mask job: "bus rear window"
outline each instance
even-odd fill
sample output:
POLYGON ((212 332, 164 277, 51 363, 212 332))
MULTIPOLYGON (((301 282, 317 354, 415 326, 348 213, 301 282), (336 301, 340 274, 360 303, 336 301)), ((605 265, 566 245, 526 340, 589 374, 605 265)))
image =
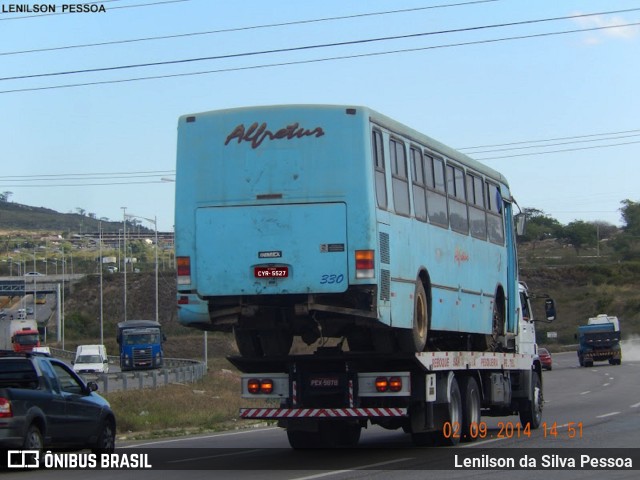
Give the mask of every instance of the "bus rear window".
POLYGON ((375 178, 376 194, 378 207, 383 208, 387 208, 387 196, 385 178, 384 151, 383 148, 382 135, 380 131, 374 130, 372 136, 372 141, 373 159, 375 170, 375 178))

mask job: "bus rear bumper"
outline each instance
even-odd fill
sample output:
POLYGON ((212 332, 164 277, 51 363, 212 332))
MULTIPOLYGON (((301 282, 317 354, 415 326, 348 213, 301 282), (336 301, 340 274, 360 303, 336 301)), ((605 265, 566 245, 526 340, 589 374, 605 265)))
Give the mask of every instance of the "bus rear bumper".
POLYGON ((190 294, 178 293, 177 299, 178 301, 178 318, 180 323, 186 326, 189 326, 193 324, 201 324, 210 323, 210 319, 208 302, 200 299, 198 295, 194 294, 190 294))

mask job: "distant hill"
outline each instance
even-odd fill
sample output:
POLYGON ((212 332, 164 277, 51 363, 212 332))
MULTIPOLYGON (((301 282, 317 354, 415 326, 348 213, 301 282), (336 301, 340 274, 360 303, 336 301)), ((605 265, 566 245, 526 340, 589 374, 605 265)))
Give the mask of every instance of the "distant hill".
MULTIPOLYGON (((0 201, 0 235, 18 231, 36 231, 69 232, 76 233, 95 232, 99 230, 100 219, 78 213, 61 213, 54 210, 42 207, 36 207, 5 201, 0 201)), ((122 227, 122 222, 101 221, 103 232, 117 233, 122 227)), ((141 226, 142 231, 152 231, 141 226)))

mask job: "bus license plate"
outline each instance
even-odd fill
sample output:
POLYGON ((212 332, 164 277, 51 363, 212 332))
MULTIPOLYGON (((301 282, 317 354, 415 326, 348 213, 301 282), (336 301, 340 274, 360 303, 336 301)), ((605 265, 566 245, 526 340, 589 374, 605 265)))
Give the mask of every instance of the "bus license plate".
POLYGON ((256 278, 285 278, 289 276, 288 266, 280 266, 278 267, 270 266, 268 267, 254 267, 254 274, 256 278))

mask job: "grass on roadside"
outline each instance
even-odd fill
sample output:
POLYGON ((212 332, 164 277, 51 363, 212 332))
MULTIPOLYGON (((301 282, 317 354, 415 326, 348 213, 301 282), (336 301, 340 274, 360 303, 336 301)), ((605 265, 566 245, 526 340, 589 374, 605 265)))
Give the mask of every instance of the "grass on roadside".
POLYGON ((265 406, 267 401, 260 401, 244 399, 240 397, 240 373, 224 359, 209 360, 208 372, 202 380, 196 383, 174 384, 157 388, 120 392, 113 392, 105 395, 116 415, 118 438, 123 440, 183 435, 211 431, 218 431, 249 426, 252 422, 238 418, 239 407, 265 406))

